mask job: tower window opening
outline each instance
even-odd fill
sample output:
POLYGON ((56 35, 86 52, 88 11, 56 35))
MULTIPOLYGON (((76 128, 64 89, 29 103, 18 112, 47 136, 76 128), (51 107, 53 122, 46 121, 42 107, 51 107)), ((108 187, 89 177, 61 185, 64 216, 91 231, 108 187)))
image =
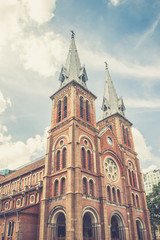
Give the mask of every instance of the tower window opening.
POLYGON ((53 195, 58 196, 59 190, 59 183, 57 179, 55 182, 55 194, 53 195))
POLYGON ((139 198, 137 194, 136 197, 136 202, 137 208, 140 208, 139 202, 139 198))
POLYGON ((64 100, 64 118, 68 117, 67 116, 67 97, 65 95, 64 100))
POLYGON ((8 226, 8 236, 12 237, 13 236, 14 226, 14 221, 9 221, 8 226))
POLYGON ((109 186, 107 186, 107 197, 108 201, 111 201, 111 191, 109 186))
POLYGON ((91 170, 91 154, 89 150, 88 149, 87 154, 88 166, 88 170, 91 170))
POLYGON ((86 100, 86 120, 89 121, 89 102, 90 101, 86 100))
POLYGON ((61 120, 61 99, 58 103, 58 122, 62 121, 61 120))
POLYGON ((115 188, 112 188, 112 190, 113 202, 116 202, 116 199, 115 188))
POLYGON ((133 193, 132 194, 132 199, 134 208, 136 206, 135 201, 135 197, 133 193))
POLYGON ((63 149, 62 158, 62 167, 65 168, 66 168, 66 148, 63 149))
POLYGON ((87 181, 84 177, 83 179, 83 194, 86 194, 87 196, 87 181))
POLYGON ((61 183, 61 193, 62 195, 65 194, 65 178, 62 178, 61 183))
POLYGON ((123 134, 124 144, 126 144, 126 136, 124 126, 122 126, 123 134))
POLYGON ((132 181, 130 169, 128 169, 129 177, 130 185, 132 185, 132 181))
POLYGON ((86 164, 85 155, 85 149, 83 147, 81 150, 81 156, 82 164, 82 168, 86 168, 86 164))
POLYGON ((57 154, 57 170, 60 170, 60 151, 58 151, 57 154))
POLYGON ((126 133, 128 146, 130 146, 130 143, 128 130, 126 127, 126 133))
POLYGON ((93 190, 93 181, 91 179, 89 182, 89 186, 90 196, 93 196, 94 195, 93 190))
POLYGON ((80 100, 80 117, 83 118, 84 117, 83 110, 83 97, 81 95, 80 100))
POLYGON ((121 190, 117 189, 117 197, 118 203, 121 203, 121 200, 120 191, 121 190))

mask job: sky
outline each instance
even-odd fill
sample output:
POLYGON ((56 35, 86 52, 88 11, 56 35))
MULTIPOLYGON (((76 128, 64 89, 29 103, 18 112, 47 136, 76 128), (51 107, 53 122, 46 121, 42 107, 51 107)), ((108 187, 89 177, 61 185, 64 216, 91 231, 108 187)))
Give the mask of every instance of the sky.
POLYGON ((119 97, 123 97, 126 109, 125 113, 128 120, 133 123, 132 131, 142 171, 146 172, 160 167, 160 51, 160 0, 153 0, 83 0, 79 1, 73 0, 8 0, 0 2, 0 169, 15 169, 33 160, 45 155, 47 132, 50 126, 51 114, 51 103, 50 96, 60 87, 59 76, 62 64, 65 64, 70 44, 71 30, 74 30, 76 43, 81 63, 85 65, 88 77, 87 87, 97 96, 96 104, 97 122, 99 117, 102 103, 105 79, 105 61, 107 61, 111 77, 119 97))

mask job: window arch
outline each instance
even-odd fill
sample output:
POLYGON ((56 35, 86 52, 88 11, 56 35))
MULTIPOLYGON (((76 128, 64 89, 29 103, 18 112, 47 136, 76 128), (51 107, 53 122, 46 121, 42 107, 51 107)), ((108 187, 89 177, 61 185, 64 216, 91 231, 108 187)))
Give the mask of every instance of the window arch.
POLYGON ((91 170, 91 154, 89 150, 88 149, 87 154, 88 166, 88 170, 91 170))
POLYGON ((64 148, 62 154, 62 167, 65 168, 66 168, 66 148, 64 148))
POLYGON ((61 120, 61 100, 59 100, 58 105, 58 122, 62 121, 61 120))
POLYGON ((83 178, 83 194, 86 194, 87 196, 87 182, 86 178, 83 178))
POLYGON ((111 191, 110 186, 107 186, 107 197, 108 201, 111 201, 111 191))
POLYGON ((128 169, 129 178, 130 184, 131 186, 132 184, 132 182, 130 169, 128 169))
POLYGON ((126 136, 124 126, 123 124, 122 128, 123 134, 124 144, 126 144, 126 136))
POLYGON ((89 186, 90 196, 93 196, 94 194, 94 188, 93 181, 91 179, 89 182, 89 186))
POLYGON ((130 143, 128 130, 126 127, 126 131, 127 141, 128 146, 130 146, 130 143))
POLYGON ((132 170, 132 174, 133 186, 136 187, 135 180, 135 176, 133 171, 132 170))
POLYGON ((55 182, 55 188, 54 195, 57 196, 59 195, 59 183, 57 179, 55 182))
POLYGON ((60 170, 60 151, 58 151, 57 154, 57 170, 60 170))
POLYGON ((113 202, 116 202, 116 197, 115 188, 113 186, 112 191, 113 202))
POLYGON ((85 155, 85 149, 83 147, 81 150, 81 156, 82 164, 82 168, 86 168, 86 164, 85 155))
POLYGON ((83 118, 84 117, 83 110, 83 97, 81 95, 80 100, 80 117, 83 118))
POLYGON ((132 199, 134 208, 136 206, 135 201, 135 197, 133 193, 132 194, 132 199))
POLYGON ((140 208, 139 202, 139 198, 137 194, 136 197, 136 202, 137 208, 140 208))
POLYGON ((120 191, 121 190, 117 189, 117 197, 118 203, 121 203, 121 198, 120 191))
POLYGON ((86 120, 89 121, 89 102, 90 101, 86 100, 86 120))
POLYGON ((65 95, 63 103, 64 105, 64 118, 68 117, 67 116, 67 97, 65 95))
POLYGON ((65 178, 62 178, 61 181, 61 193, 62 195, 65 194, 65 178))

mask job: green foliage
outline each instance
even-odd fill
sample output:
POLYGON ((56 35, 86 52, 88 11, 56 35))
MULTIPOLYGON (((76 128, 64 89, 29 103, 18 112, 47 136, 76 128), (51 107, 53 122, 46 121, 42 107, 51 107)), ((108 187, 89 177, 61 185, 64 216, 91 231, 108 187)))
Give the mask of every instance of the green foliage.
POLYGON ((150 219, 152 230, 154 237, 154 239, 156 239, 155 234, 155 230, 158 228, 155 226, 160 225, 160 183, 159 181, 158 185, 154 185, 153 188, 152 194, 151 192, 147 197, 146 195, 146 198, 148 207, 150 214, 150 219))

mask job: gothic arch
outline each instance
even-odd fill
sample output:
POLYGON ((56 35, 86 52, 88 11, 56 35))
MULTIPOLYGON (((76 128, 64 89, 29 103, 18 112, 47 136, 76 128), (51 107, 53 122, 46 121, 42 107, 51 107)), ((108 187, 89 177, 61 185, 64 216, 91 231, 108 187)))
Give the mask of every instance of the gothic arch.
POLYGON ((113 211, 111 214, 109 222, 110 232, 111 240, 113 239, 120 240, 125 240, 126 238, 125 223, 123 215, 118 211, 116 210, 117 211, 113 211))
POLYGON ((146 228, 145 230, 145 225, 141 217, 137 217, 136 220, 137 232, 138 240, 144 240, 145 238, 145 234, 146 228))

